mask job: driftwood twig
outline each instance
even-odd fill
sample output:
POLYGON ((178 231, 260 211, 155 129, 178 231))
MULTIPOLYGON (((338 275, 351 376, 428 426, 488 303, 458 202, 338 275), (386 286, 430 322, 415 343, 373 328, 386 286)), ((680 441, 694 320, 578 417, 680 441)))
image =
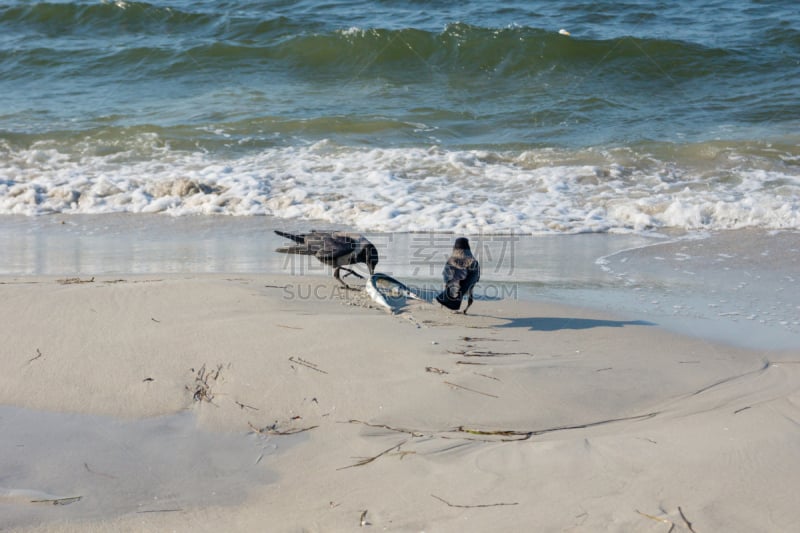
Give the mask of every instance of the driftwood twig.
POLYGON ((39 348, 37 348, 36 351, 37 355, 29 359, 26 364, 29 364, 38 359, 42 357, 43 355, 39 348))
POLYGON ((432 497, 444 503, 450 507, 457 508, 483 508, 505 506, 511 506, 518 505, 518 502, 503 502, 488 504, 464 505, 453 504, 438 496, 431 494, 432 497))
POLYGON ((350 419, 347 423, 356 424, 361 424, 369 427, 376 428, 386 429, 392 431, 402 433, 407 433, 414 437, 420 437, 424 436, 424 433, 414 430, 403 428, 398 428, 383 424, 373 424, 359 420, 355 419, 350 419))
POLYGON ((289 361, 293 362, 311 369, 324 374, 328 374, 328 372, 321 369, 314 363, 305 360, 299 357, 295 358, 294 356, 290 356, 289 361))
POLYGON ((372 462, 394 450, 399 450, 401 446, 405 444, 409 440, 407 439, 402 442, 387 449, 374 456, 363 459, 353 464, 343 467, 338 468, 337 470, 342 470, 360 466, 366 465, 372 462))
POLYGON ((492 394, 473 389, 453 383, 448 381, 444 381, 445 384, 464 390, 475 393, 494 398, 499 398, 499 396, 492 394))
POLYGON ((281 436, 297 434, 315 429, 320 426, 316 425, 302 428, 296 428, 284 430, 277 429, 277 423, 275 423, 270 426, 266 426, 263 428, 259 428, 249 422, 248 423, 249 427, 255 432, 264 435, 277 435, 281 436))
POLYGON ((455 431, 478 435, 518 436, 528 438, 535 435, 540 435, 553 432, 578 429, 583 429, 617 422, 641 420, 648 419, 656 416, 659 412, 652 412, 642 415, 638 415, 627 417, 614 418, 591 422, 571 425, 557 426, 543 429, 533 430, 484 430, 474 429, 463 426, 459 426, 455 431))
POLYGON ((693 528, 692 523, 688 520, 680 506, 678 506, 678 510, 681 517, 686 524, 690 532, 695 533, 696 533, 694 529, 693 528))
POLYGON ((30 500, 31 503, 46 503, 54 505, 68 505, 80 501, 82 498, 82 496, 76 496, 74 497, 69 497, 48 499, 30 500))
POLYGON ((85 280, 78 277, 74 277, 72 278, 60 279, 56 281, 62 285, 69 284, 77 284, 90 283, 94 282, 95 278, 93 277, 89 279, 85 280))
POLYGON ((250 405, 244 404, 238 401, 235 401, 235 402, 242 410, 246 408, 247 409, 258 411, 259 409, 255 407, 250 405))
POLYGON ((533 355, 528 352, 496 352, 489 350, 447 350, 448 353, 456 355, 460 355, 466 357, 490 357, 512 355, 533 355))

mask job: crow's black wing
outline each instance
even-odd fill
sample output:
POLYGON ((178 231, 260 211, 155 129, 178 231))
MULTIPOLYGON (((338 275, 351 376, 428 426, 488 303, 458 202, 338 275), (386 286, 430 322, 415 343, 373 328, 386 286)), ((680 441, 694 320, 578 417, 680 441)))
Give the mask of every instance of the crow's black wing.
POLYGON ((316 257, 322 261, 330 261, 352 253, 358 246, 358 241, 346 235, 338 234, 325 234, 319 233, 318 235, 321 237, 319 247, 315 252, 316 257))
POLYGON ((471 262, 464 271, 464 277, 461 281, 461 286, 462 292, 466 293, 469 292, 480 279, 480 266, 478 260, 472 260, 471 262))

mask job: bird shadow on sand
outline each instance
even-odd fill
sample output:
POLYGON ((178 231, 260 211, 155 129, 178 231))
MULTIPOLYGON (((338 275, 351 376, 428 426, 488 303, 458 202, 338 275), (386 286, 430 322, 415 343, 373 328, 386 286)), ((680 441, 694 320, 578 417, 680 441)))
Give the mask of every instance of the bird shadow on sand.
POLYGON ((559 317, 539 317, 517 318, 511 319, 499 317, 494 317, 503 320, 508 320, 507 323, 496 326, 498 328, 525 328, 535 331, 583 330, 597 328, 618 328, 628 326, 655 326, 655 323, 641 320, 625 321, 559 317))

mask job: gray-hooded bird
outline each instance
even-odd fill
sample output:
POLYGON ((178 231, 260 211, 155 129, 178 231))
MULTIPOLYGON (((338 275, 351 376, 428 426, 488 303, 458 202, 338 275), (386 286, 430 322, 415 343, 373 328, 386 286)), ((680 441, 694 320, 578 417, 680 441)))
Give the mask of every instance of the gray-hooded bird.
POLYGON ((461 237, 456 239, 452 253, 448 259, 443 270, 444 290, 435 298, 439 303, 452 310, 458 311, 464 296, 468 296, 468 302, 463 312, 465 315, 473 302, 473 292, 475 285, 480 280, 480 268, 479 263, 472 254, 467 238, 461 237))
POLYGON ((375 246, 361 234, 344 232, 327 232, 313 230, 309 233, 301 234, 293 234, 281 231, 274 230, 277 235, 293 240, 296 244, 284 246, 276 249, 277 252, 292 254, 313 255, 321 262, 334 267, 333 274, 336 280, 346 287, 349 287, 340 277, 340 270, 345 270, 350 274, 362 278, 364 277, 346 266, 364 262, 372 276, 379 259, 378 251, 375 246))

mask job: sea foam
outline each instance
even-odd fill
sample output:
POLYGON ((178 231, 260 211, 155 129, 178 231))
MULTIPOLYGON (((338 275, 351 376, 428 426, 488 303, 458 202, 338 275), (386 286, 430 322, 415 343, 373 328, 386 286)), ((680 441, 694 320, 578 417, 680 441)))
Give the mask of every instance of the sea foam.
POLYGON ((717 154, 713 165, 657 157, 645 151, 543 149, 515 151, 447 150, 439 148, 350 148, 326 141, 307 145, 264 149, 254 153, 222 155, 198 151, 173 150, 150 137, 125 150, 70 149, 50 143, 36 143, 26 148, 0 147, 0 214, 161 213, 172 215, 269 215, 287 219, 316 220, 373 231, 438 231, 467 233, 644 232, 669 228, 718 230, 751 227, 777 229, 800 228, 800 178, 791 165, 758 165, 758 159, 731 151, 721 163, 717 154))

